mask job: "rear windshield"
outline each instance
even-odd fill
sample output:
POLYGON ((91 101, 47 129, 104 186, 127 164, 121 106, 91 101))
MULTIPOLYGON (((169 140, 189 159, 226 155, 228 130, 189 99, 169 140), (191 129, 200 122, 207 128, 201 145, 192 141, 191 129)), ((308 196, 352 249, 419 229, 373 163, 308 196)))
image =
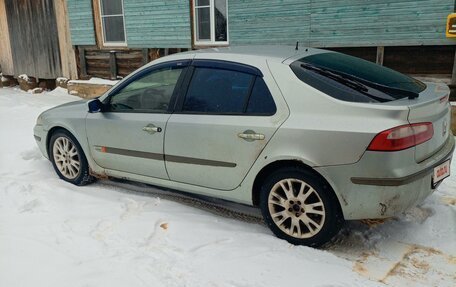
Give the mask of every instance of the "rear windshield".
POLYGON ((424 83, 388 68, 354 57, 339 53, 331 52, 314 55, 302 58, 292 63, 291 67, 293 71, 299 79, 313 87, 335 98, 346 101, 357 102, 387 102, 407 97, 412 98, 418 97, 418 93, 422 92, 427 87, 424 83))

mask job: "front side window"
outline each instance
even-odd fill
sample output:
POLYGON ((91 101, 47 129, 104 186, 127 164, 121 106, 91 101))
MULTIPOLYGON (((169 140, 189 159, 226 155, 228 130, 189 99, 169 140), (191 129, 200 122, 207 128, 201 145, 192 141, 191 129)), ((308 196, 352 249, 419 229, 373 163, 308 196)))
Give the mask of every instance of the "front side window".
POLYGON ((100 0, 100 7, 101 19, 103 34, 103 42, 105 46, 122 46, 126 45, 125 28, 124 15, 123 0, 100 0))
POLYGON ((227 0, 194 0, 194 13, 195 45, 207 45, 228 44, 228 30, 227 23, 228 17, 227 0))
POLYGON ((174 90, 182 71, 182 67, 169 67, 157 70, 156 70, 133 81, 111 96, 109 103, 109 110, 112 112, 144 112, 163 113, 167 112, 169 107, 174 90))

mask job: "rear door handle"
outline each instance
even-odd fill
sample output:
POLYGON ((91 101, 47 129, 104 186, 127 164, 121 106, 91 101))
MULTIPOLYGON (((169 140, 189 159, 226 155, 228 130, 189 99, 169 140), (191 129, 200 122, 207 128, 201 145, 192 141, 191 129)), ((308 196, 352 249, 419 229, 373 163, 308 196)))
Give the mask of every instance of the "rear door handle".
POLYGON ((158 133, 156 132, 160 132, 163 130, 159 127, 156 127, 156 126, 152 124, 148 124, 148 125, 142 128, 142 130, 151 134, 158 133))
POLYGON ((252 130, 247 130, 242 133, 240 133, 239 132, 238 137, 243 139, 247 141, 264 140, 265 138, 266 137, 262 134, 257 133, 252 130))

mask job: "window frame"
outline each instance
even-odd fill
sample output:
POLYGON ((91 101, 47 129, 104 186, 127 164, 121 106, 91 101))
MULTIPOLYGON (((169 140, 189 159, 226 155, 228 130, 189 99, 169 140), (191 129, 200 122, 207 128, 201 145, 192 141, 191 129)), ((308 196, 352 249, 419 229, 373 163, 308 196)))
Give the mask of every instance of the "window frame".
POLYGON ((140 71, 128 78, 121 82, 111 90, 107 96, 102 100, 103 105, 105 106, 105 110, 102 112, 111 113, 132 113, 155 114, 169 114, 173 113, 176 107, 178 96, 184 86, 183 82, 186 77, 188 73, 189 64, 191 63, 191 60, 175 60, 177 61, 164 62, 144 69, 140 71), (109 106, 111 102, 111 98, 120 92, 124 88, 133 82, 142 78, 156 71, 158 71, 165 68, 182 68, 182 71, 176 83, 176 85, 173 91, 167 111, 159 112, 150 111, 142 110, 111 110, 109 106))
POLYGON ((227 36, 226 34, 227 40, 225 41, 215 41, 215 0, 209 0, 209 6, 206 5, 202 6, 196 6, 196 0, 193 0, 193 30, 194 46, 225 46, 229 45, 229 9, 228 5, 229 5, 228 0, 225 0, 226 4, 226 26, 227 36), (197 40, 197 21, 196 12, 198 8, 206 8, 209 7, 210 11, 210 34, 211 40, 197 40))
POLYGON ((216 115, 221 116, 253 116, 270 117, 275 115, 278 112, 277 103, 266 82, 264 82, 269 91, 271 97, 275 106, 275 113, 251 113, 247 112, 247 109, 257 77, 260 78, 264 81, 264 77, 262 72, 258 68, 244 64, 221 60, 214 60, 198 59, 192 61, 187 70, 185 77, 182 82, 182 85, 178 92, 174 113, 177 114, 203 115, 212 116, 216 115), (184 111, 183 109, 185 100, 196 68, 204 68, 217 69, 238 72, 249 74, 253 77, 250 84, 248 93, 245 100, 243 112, 237 113, 228 113, 206 112, 184 111))
POLYGON ((103 15, 102 12, 102 7, 103 3, 101 2, 104 0, 95 0, 98 1, 100 25, 101 25, 101 37, 102 43, 104 47, 127 47, 127 38, 125 20, 124 0, 120 0, 122 5, 122 14, 108 15, 103 15), (118 41, 116 42, 112 42, 114 41, 107 42, 105 38, 105 31, 104 18, 109 17, 113 17, 111 16, 115 16, 117 17, 122 16, 123 20, 123 27, 125 40, 122 42, 118 41))

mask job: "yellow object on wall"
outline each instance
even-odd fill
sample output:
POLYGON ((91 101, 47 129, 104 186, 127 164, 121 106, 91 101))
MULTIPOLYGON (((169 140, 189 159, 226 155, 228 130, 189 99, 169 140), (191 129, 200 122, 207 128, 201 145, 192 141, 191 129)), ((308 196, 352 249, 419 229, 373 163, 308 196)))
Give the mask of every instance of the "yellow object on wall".
POLYGON ((453 14, 449 14, 447 18, 446 35, 447 38, 456 38, 456 13, 451 13, 453 14))

